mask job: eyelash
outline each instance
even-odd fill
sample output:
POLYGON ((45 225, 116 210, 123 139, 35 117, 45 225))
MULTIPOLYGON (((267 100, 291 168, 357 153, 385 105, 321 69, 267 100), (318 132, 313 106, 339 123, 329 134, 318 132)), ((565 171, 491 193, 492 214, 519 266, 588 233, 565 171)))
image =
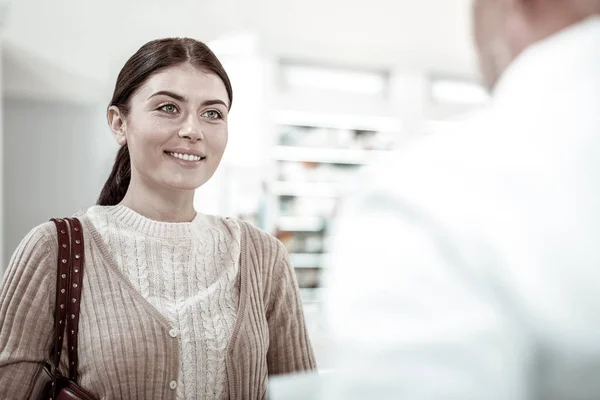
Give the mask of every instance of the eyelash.
POLYGON ((222 114, 219 110, 213 109, 209 110, 207 110, 207 111, 203 113, 203 115, 209 112, 215 112, 217 114, 217 118, 208 118, 211 119, 223 119, 223 115, 222 114))
MULTIPOLYGON (((167 103, 160 106, 159 106, 158 110, 160 110, 168 114, 173 114, 176 112, 169 112, 164 110, 165 107, 170 106, 174 107, 179 112, 179 108, 175 105, 171 103, 167 103)), ((218 115, 217 118, 208 118, 211 119, 223 119, 223 115, 220 111, 215 109, 211 109, 204 112, 203 115, 209 112, 214 112, 218 115)))
POLYGON ((168 114, 172 114, 175 112, 169 112, 164 110, 165 107, 170 106, 174 107, 176 111, 179 111, 178 107, 175 105, 171 103, 166 103, 158 107, 158 110, 162 111, 168 114))

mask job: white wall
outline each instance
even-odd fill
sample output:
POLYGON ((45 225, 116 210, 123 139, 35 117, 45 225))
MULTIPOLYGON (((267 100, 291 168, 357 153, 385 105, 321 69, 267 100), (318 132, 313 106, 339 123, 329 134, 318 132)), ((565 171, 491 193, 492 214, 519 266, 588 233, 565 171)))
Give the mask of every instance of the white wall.
MULTIPOLYGON (((0 93, 3 93, 0 97, 0 278, 2 277, 5 267, 5 248, 4 244, 5 240, 5 229, 4 196, 5 192, 4 183, 4 135, 3 128, 4 124, 3 117, 4 112, 3 108, 4 88, 4 69, 3 62, 0 62, 0 93)), ((0 5, 0 61, 3 61, 4 45, 4 28, 9 17, 10 8, 10 4, 5 2, 0 5)))
POLYGON ((87 103, 71 103, 9 98, 4 100, 4 209, 5 213, 4 228, 4 266, 8 263, 10 257, 25 234, 35 226, 54 217, 63 217, 94 204, 111 167, 116 148, 105 121, 105 106, 87 103))

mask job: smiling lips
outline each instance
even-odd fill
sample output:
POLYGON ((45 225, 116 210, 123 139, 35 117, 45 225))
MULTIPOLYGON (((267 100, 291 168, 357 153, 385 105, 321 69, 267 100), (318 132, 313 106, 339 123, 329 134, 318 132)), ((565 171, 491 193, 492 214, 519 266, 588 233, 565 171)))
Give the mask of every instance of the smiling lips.
POLYGON ((206 158, 198 155, 174 152, 167 152, 165 153, 175 158, 185 161, 189 161, 196 162, 201 161, 206 158))

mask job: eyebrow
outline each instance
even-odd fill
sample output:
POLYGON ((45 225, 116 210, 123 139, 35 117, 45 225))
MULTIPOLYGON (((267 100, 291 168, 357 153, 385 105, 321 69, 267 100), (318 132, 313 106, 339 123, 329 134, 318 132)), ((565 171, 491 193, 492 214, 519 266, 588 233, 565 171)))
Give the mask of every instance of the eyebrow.
POLYGON ((203 106, 206 106, 220 104, 228 108, 228 106, 224 101, 217 99, 213 99, 215 100, 207 100, 202 103, 203 106))
POLYGON ((148 99, 152 98, 153 97, 161 95, 165 95, 169 97, 171 97, 179 101, 183 102, 187 102, 187 100, 185 97, 175 93, 168 91, 158 91, 151 95, 148 99))
MULTIPOLYGON (((183 96, 170 91, 158 91, 151 95, 148 99, 149 99, 156 96, 163 95, 167 96, 179 101, 183 102, 187 102, 187 98, 183 96)), ((224 106, 228 109, 228 105, 223 101, 218 99, 210 99, 212 100, 207 100, 202 103, 202 106, 206 106, 219 104, 224 106)))

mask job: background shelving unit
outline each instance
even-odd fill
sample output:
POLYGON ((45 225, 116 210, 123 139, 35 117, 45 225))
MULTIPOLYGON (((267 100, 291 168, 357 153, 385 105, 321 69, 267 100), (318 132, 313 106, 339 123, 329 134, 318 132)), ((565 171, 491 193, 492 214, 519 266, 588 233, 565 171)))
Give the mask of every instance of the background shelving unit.
POLYGON ((327 237, 329 228, 347 184, 355 178, 360 169, 391 149, 400 124, 399 119, 368 116, 362 118, 319 113, 279 111, 274 119, 276 143, 272 150, 272 179, 268 187, 268 193, 271 199, 269 208, 270 222, 269 230, 286 246, 295 269, 303 300, 306 305, 319 303, 322 273, 328 252, 327 237))

